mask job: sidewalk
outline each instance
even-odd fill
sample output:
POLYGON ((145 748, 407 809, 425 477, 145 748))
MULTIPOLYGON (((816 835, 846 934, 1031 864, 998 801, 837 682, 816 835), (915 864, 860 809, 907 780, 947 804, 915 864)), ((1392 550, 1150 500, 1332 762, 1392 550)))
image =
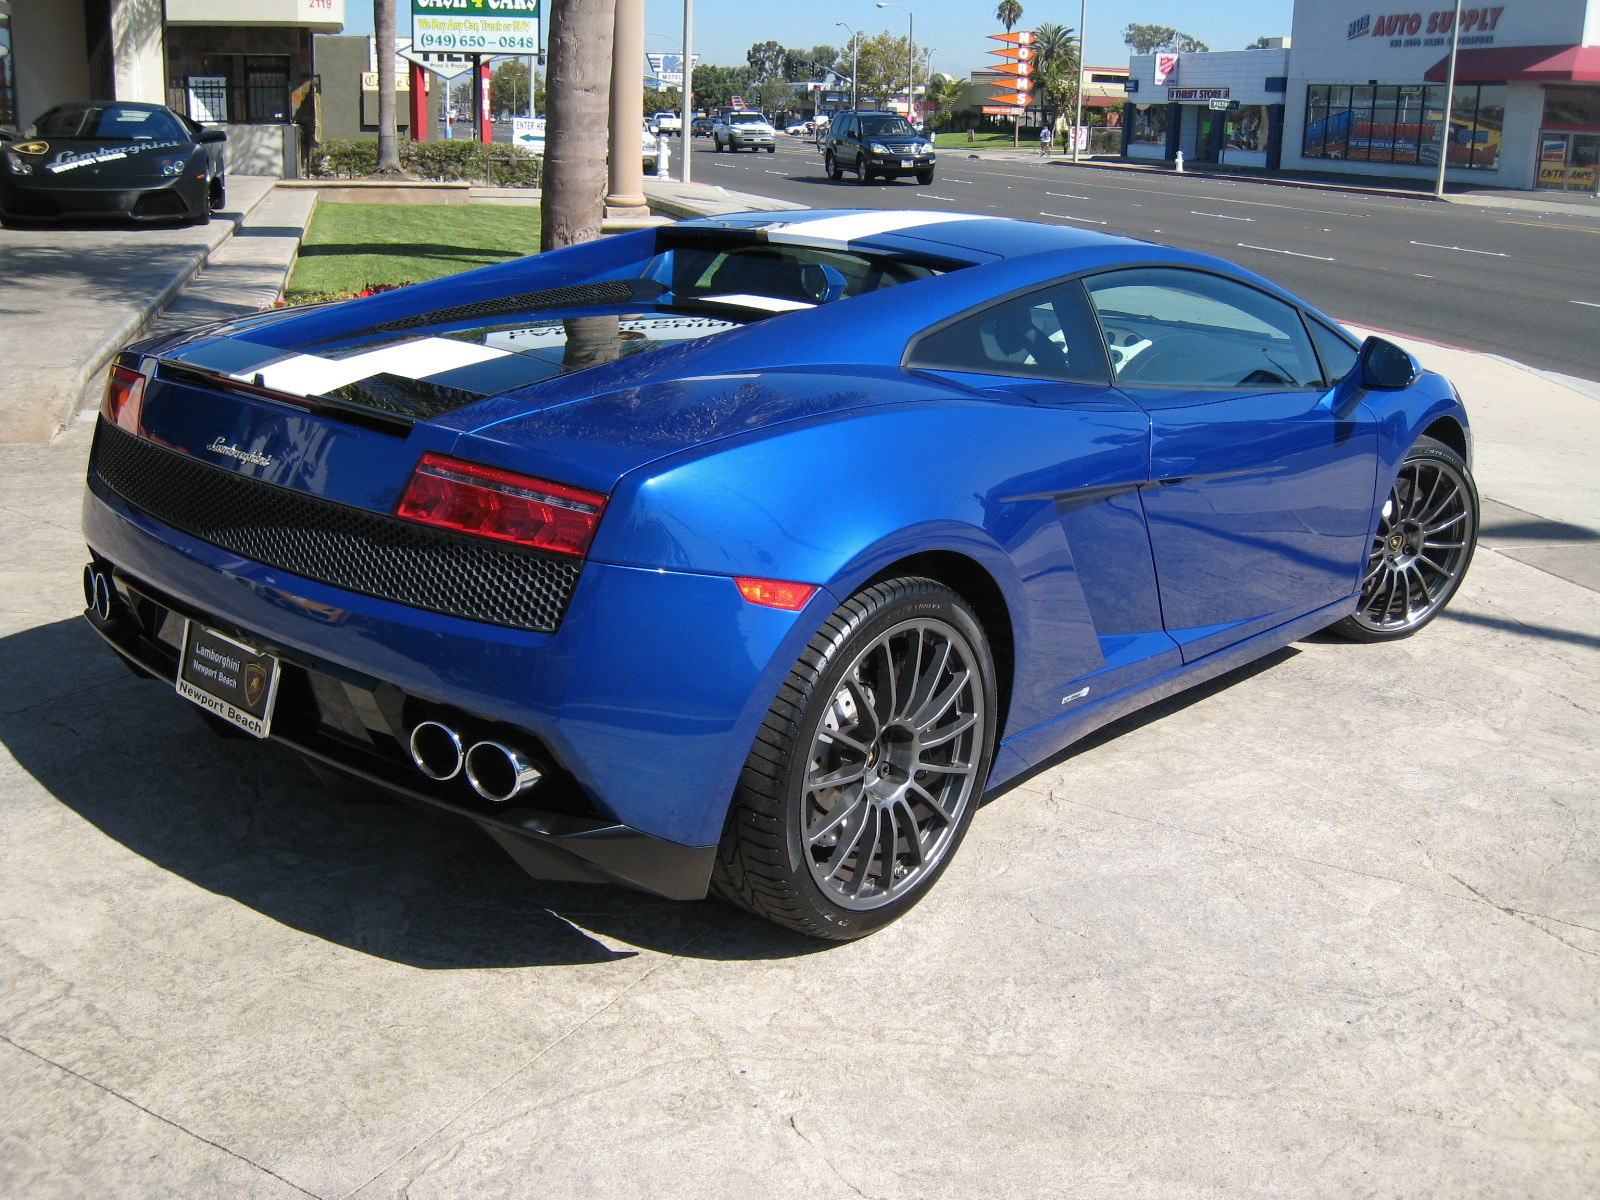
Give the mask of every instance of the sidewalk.
POLYGON ((127 342, 134 339, 272 193, 274 180, 265 177, 229 176, 229 205, 207 225, 190 227, 134 227, 110 225, 0 229, 0 317, 3 321, 6 371, 0 381, 0 443, 49 441, 99 387, 99 379, 111 357, 127 342))

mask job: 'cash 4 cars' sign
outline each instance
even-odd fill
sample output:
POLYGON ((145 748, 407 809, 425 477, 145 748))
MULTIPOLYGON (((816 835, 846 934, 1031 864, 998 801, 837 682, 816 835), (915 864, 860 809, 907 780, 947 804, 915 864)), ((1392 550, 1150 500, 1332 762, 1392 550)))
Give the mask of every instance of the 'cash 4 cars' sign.
POLYGON ((420 51, 445 51, 473 54, 533 54, 539 51, 539 24, 541 0, 411 0, 413 49, 420 51))

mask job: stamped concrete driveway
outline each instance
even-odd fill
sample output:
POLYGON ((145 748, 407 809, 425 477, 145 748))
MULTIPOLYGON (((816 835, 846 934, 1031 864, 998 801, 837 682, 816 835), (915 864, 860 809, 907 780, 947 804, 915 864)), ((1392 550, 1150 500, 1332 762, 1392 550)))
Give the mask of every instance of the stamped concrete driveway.
MULTIPOLYGON (((212 738, 171 690, 129 677, 78 619, 76 504, 87 426, 53 445, 0 447, 0 1195, 11 1197, 388 1197, 1069 1198, 1427 1197, 1568 1199, 1594 1195, 1600 1168, 1600 929, 1597 721, 1600 593, 1487 545, 1449 615, 1414 640, 1382 647, 1311 640, 1120 724, 987 805, 937 891, 905 921, 851 946, 810 944, 713 903, 672 904, 618 890, 531 883, 490 844, 401 808, 346 805, 321 793, 294 757, 274 747, 212 738)), ((1523 536, 1586 544, 1580 523, 1496 511, 1523 536)))

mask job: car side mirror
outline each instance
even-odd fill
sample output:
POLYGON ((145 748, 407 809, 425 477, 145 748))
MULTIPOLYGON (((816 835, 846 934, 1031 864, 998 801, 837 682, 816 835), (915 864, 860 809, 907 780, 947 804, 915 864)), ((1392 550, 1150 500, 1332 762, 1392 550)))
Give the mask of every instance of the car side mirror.
POLYGON ((1413 356, 1395 344, 1378 337, 1368 337, 1361 347, 1358 359, 1361 383, 1368 388, 1386 390, 1398 390, 1412 387, 1420 376, 1421 368, 1413 356))
POLYGON ((828 264, 810 263, 801 267, 801 283, 806 292, 818 304, 832 303, 842 298, 847 286, 846 278, 835 268, 828 264))
POLYGON ((196 144, 219 143, 225 143, 227 139, 226 130, 202 128, 195 136, 196 144))

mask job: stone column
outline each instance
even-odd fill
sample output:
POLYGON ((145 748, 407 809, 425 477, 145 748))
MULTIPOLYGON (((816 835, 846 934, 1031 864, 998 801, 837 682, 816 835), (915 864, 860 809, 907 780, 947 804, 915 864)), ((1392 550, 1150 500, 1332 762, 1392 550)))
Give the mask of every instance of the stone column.
POLYGON ((644 56, 644 0, 616 0, 610 98, 609 188, 605 203, 607 216, 640 216, 647 207, 642 190, 642 155, 641 144, 644 56))

